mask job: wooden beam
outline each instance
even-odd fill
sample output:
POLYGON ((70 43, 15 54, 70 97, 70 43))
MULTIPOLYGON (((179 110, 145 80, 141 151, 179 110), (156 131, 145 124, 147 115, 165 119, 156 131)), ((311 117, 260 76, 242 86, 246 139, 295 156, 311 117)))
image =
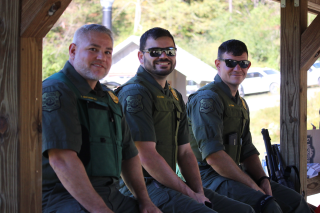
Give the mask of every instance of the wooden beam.
POLYGON ((42 38, 21 38, 20 42, 21 46, 20 69, 20 104, 19 123, 20 135, 19 139, 20 151, 20 186, 19 190, 20 196, 20 200, 19 205, 24 213, 42 213, 42 192, 41 188, 42 184, 42 141, 41 134, 42 130, 41 126, 42 112, 41 98, 42 94, 42 38))
MULTIPOLYGON (((312 13, 316 15, 318 15, 320 12, 320 0, 310 0, 306 1, 308 2, 308 12, 312 13)), ((272 1, 280 3, 282 1, 280 0, 272 0, 272 1)), ((287 0, 286 1, 287 3, 287 0)))
POLYGON ((301 40, 301 69, 306 70, 308 70, 317 59, 319 58, 320 54, 320 15, 317 15, 317 16, 302 35, 301 40))
POLYGON ((0 212, 5 213, 18 212, 18 205, 19 195, 18 190, 19 174, 18 170, 19 162, 18 152, 19 114, 19 98, 18 81, 19 59, 19 37, 20 1, 2 0, 0 2, 0 82, 0 212))
POLYGON ((320 0, 309 0, 308 3, 308 11, 311 13, 318 15, 320 12, 320 0))
POLYGON ((52 0, 1 0, 0 5, 0 122, 0 212, 7 213, 17 212, 36 213, 42 213, 41 194, 42 189, 41 126, 42 62, 42 39, 67 7, 71 0, 56 1, 52 0), (58 6, 57 11, 50 16, 48 11, 54 2, 58 6))
MULTIPOLYGON (((301 34, 307 27, 307 2, 302 0, 299 3, 299 7, 294 7, 294 0, 286 0, 286 8, 281 8, 281 62, 280 66, 281 74, 280 117, 280 139, 281 153, 286 165, 296 165, 300 172, 301 187, 301 191, 305 196, 306 188, 306 184, 307 172, 306 168, 307 160, 307 145, 306 141, 307 137, 307 127, 306 123, 307 117, 307 74, 306 70, 300 70, 301 42, 301 34)), ((296 180, 296 189, 299 188, 296 180)))
POLYGON ((22 0, 21 28, 21 37, 30 37, 43 38, 50 30, 62 14, 63 12, 68 6, 71 0, 22 0))

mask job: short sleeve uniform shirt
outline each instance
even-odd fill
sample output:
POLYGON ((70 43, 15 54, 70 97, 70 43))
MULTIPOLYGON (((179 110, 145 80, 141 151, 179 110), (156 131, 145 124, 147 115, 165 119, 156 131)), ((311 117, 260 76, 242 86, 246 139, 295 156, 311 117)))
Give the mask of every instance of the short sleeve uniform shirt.
MULTIPOLYGON (((77 110, 77 98, 73 91, 71 91, 67 85, 59 80, 51 79, 44 81, 42 95, 43 102, 42 131, 42 151, 43 155, 42 160, 43 180, 42 184, 43 190, 43 206, 47 200, 50 193, 53 189, 56 183, 61 183, 49 163, 48 154, 48 150, 53 149, 69 149, 75 151, 78 155, 89 145, 82 142, 82 131, 77 110)), ((98 82, 94 90, 93 91, 87 82, 73 67, 69 62, 66 62, 65 66, 60 72, 64 73, 71 82, 72 82, 82 95, 92 93, 100 97, 108 96, 108 93, 104 90, 102 85, 98 82)), ((122 144, 122 159, 129 159, 137 155, 138 152, 134 144, 127 124, 124 115, 122 118, 121 125, 123 137, 122 144)))

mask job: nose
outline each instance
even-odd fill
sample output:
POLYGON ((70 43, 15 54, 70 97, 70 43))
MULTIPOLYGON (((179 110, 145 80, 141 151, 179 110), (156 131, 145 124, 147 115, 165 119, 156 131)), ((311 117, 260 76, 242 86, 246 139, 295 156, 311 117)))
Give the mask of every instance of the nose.
POLYGON ((105 61, 107 56, 106 55, 103 51, 99 51, 99 53, 97 55, 97 59, 104 61, 105 61))
POLYGON ((237 65, 232 69, 236 71, 241 71, 242 70, 239 64, 237 62, 237 65))
POLYGON ((162 51, 161 56, 160 54, 159 58, 168 58, 168 57, 165 52, 166 51, 162 51))

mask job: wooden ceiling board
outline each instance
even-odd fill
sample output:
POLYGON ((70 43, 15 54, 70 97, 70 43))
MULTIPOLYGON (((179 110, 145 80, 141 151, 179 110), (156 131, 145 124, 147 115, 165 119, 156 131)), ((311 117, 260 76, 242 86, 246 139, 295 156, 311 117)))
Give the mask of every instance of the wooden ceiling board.
POLYGON ((50 30, 68 6, 71 0, 22 0, 21 24, 21 37, 30 37, 43 38, 50 30))

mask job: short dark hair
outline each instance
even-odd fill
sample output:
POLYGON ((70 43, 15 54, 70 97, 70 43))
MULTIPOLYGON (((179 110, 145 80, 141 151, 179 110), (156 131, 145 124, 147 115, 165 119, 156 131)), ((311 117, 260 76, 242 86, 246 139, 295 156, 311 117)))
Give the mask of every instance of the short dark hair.
POLYGON ((244 42, 243 42, 239 40, 231 39, 233 40, 228 40, 224 42, 219 46, 218 51, 218 59, 222 59, 222 55, 225 53, 232 53, 232 55, 236 56, 240 56, 244 53, 247 53, 248 56, 248 52, 247 47, 244 42))
POLYGON ((174 39, 170 32, 167 30, 159 27, 155 27, 155 28, 150 29, 143 34, 140 39, 140 51, 143 51, 145 48, 147 39, 150 37, 156 40, 157 38, 162 37, 169 37, 173 40, 174 46, 175 44, 174 39))

